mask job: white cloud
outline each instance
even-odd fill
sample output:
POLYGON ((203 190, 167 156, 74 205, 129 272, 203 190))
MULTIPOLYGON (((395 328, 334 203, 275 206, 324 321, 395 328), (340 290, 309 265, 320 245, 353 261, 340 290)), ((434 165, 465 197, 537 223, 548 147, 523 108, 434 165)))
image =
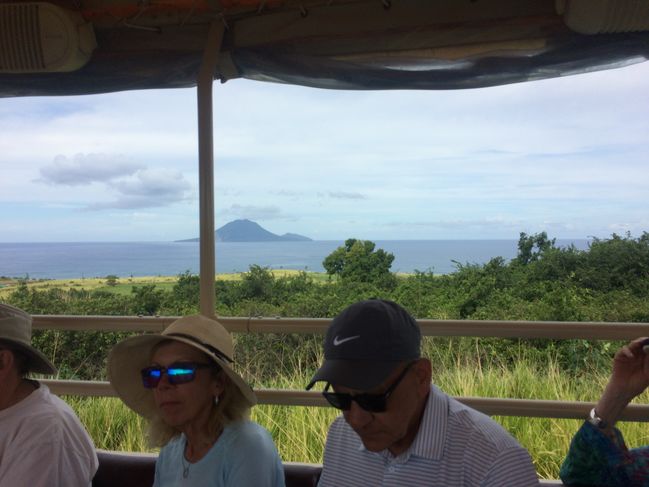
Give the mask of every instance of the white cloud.
POLYGON ((88 185, 95 182, 108 182, 117 178, 132 175, 138 171, 144 169, 144 165, 125 160, 124 156, 103 154, 76 154, 71 160, 62 155, 57 155, 51 164, 40 168, 41 177, 35 181, 48 184, 69 186, 88 185))
POLYGON ((329 191, 327 195, 331 198, 337 199, 358 200, 362 200, 367 198, 366 196, 360 193, 356 192, 333 191, 329 191))
POLYGON ((70 159, 62 155, 56 156, 53 162, 40 168, 40 177, 32 181, 36 183, 44 183, 52 188, 43 200, 43 207, 71 208, 95 211, 111 209, 118 209, 122 210, 167 207, 180 202, 190 202, 196 199, 194 187, 180 171, 162 168, 149 169, 145 164, 134 162, 121 155, 97 154, 77 154, 70 159), (75 187, 74 192, 63 188, 75 187), (82 190, 91 185, 92 189, 82 190))
POLYGON ((191 186, 181 173, 175 171, 155 170, 139 170, 134 179, 126 179, 108 182, 108 186, 116 191, 120 195, 115 200, 89 204, 85 209, 89 210, 120 209, 139 209, 170 206, 175 203, 188 200, 190 196, 191 186))

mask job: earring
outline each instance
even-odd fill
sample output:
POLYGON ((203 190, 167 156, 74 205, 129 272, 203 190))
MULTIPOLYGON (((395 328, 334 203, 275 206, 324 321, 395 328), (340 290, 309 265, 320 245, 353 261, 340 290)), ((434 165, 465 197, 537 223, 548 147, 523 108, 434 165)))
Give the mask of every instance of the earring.
POLYGON ((217 395, 215 396, 214 397, 214 404, 216 407, 219 403, 219 396, 217 395))

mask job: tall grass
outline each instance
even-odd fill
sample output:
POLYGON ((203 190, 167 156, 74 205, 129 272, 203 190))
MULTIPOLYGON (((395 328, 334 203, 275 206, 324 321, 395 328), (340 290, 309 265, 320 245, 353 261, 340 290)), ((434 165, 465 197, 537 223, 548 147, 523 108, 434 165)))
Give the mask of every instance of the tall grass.
POLYGON ((111 450, 139 452, 152 451, 147 445, 144 433, 145 423, 143 419, 127 407, 118 398, 100 397, 68 397, 63 398, 76 412, 92 438, 97 448, 111 450))
MULTIPOLYGON (((607 379, 607 371, 587 370, 581 375, 567 374, 550 351, 542 354, 522 344, 516 360, 505 362, 497 355, 486 356, 477 339, 429 339, 424 342, 424 351, 433 364, 433 382, 450 395, 532 399, 595 401, 599 396, 607 379)), ((283 460, 320 464, 328 426, 338 413, 330 408, 262 405, 253 408, 252 418, 271 432, 283 460)), ((98 448, 129 451, 149 451, 143 434, 144 422, 115 398, 67 398, 88 429, 98 448)), ((560 465, 567 451, 570 440, 582 421, 541 418, 495 417, 531 454, 538 473, 543 478, 557 478, 560 465)), ((303 389, 314 370, 301 358, 307 355, 296 350, 291 357, 284 357, 292 362, 282 369, 284 373, 260 383, 259 377, 247 377, 258 387, 303 389)), ((620 425, 630 447, 649 444, 649 428, 643 423, 624 423, 620 425)), ((262 364, 254 364, 253 370, 261 370, 262 364)), ((306 362, 313 362, 312 356, 306 362)))

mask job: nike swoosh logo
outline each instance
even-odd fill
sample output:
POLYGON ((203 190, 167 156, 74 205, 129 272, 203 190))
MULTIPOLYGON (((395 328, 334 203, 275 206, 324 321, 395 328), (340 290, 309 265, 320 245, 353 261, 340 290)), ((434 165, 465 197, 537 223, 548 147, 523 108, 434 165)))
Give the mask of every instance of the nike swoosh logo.
POLYGON ((344 343, 355 339, 360 338, 360 335, 355 335, 357 336, 353 336, 344 338, 340 338, 336 336, 333 341, 334 346, 338 346, 344 343))

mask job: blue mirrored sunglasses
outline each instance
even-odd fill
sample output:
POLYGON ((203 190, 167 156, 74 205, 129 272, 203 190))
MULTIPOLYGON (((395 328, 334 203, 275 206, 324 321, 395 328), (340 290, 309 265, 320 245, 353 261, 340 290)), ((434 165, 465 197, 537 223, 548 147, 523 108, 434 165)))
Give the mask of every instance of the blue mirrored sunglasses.
POLYGON ((147 367, 141 370, 142 381, 145 388, 153 388, 157 387, 164 374, 166 373, 168 382, 173 385, 188 383, 194 380, 195 376, 196 370, 202 368, 212 368, 212 364, 189 362, 179 362, 171 364, 167 367, 157 366, 153 366, 147 367))

